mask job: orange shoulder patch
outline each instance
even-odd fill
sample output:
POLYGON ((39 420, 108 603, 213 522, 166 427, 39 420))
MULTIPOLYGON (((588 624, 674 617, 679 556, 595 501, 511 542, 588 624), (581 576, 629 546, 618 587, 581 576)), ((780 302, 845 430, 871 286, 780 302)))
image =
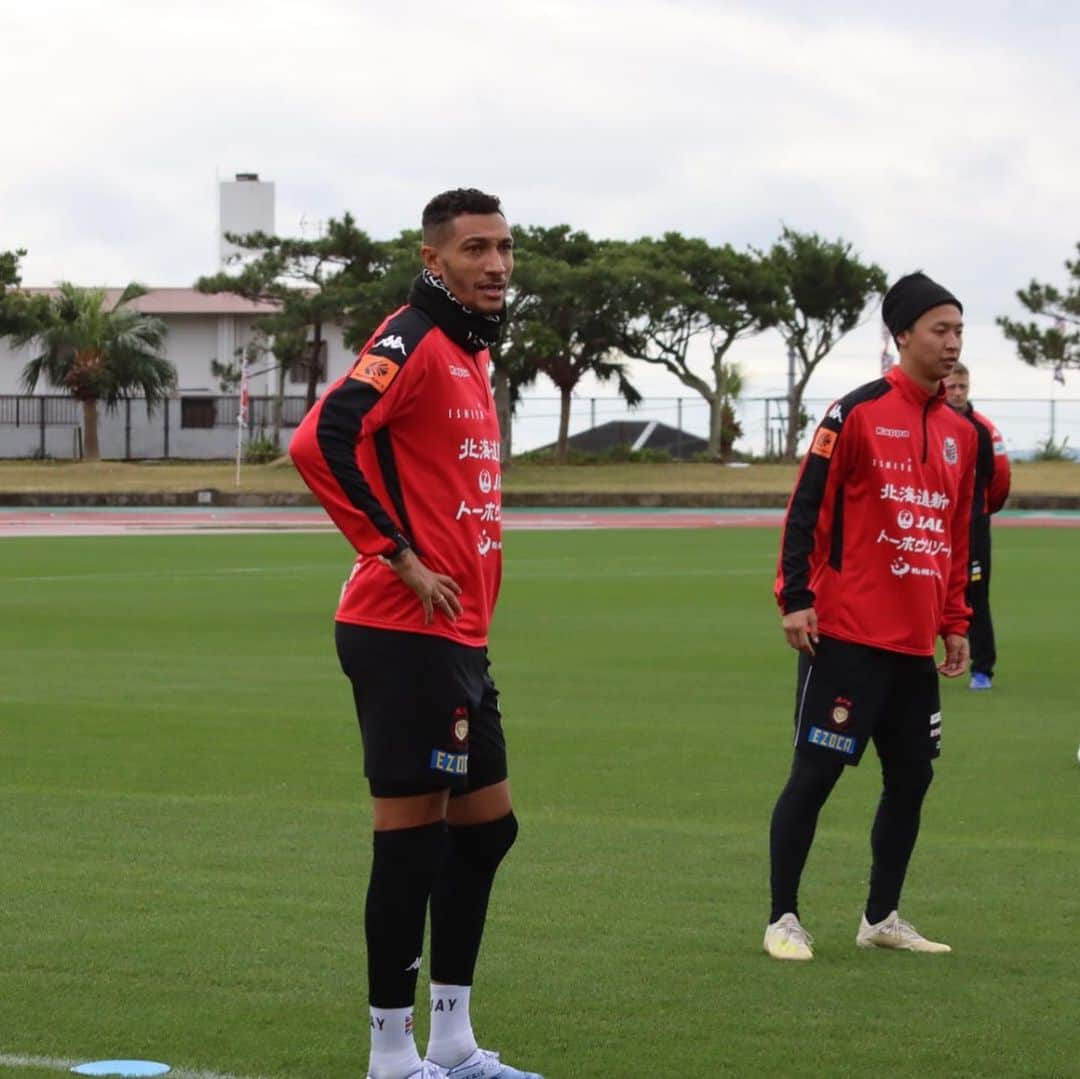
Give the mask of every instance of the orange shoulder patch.
POLYGON ((827 459, 831 457, 838 437, 836 433, 825 428, 819 428, 815 436, 811 449, 812 453, 827 459))
POLYGON ((380 393, 384 393, 389 387, 400 370, 400 365, 387 358, 373 355, 369 353, 360 357, 349 376, 350 379, 366 383, 372 386, 380 393))

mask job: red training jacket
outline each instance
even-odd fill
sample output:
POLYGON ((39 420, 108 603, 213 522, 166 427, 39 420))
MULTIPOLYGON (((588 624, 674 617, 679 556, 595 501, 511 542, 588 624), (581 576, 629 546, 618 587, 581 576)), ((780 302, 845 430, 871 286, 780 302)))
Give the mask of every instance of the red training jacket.
POLYGON ((333 384, 301 422, 290 445, 290 456, 309 487, 359 555, 343 591, 335 619, 342 622, 443 636, 471 646, 485 646, 501 580, 501 489, 499 431, 488 374, 489 351, 473 354, 459 347, 423 312, 407 305, 388 318, 366 344, 351 372, 333 384), (378 556, 391 555, 409 545, 431 570, 452 576, 461 587, 462 612, 454 622, 441 612, 425 627, 421 601, 378 556))
POLYGON ((973 516, 997 513, 1004 505, 1009 493, 1011 484, 1011 468, 1003 437, 990 420, 984 415, 978 412, 970 404, 962 414, 971 422, 976 431, 978 442, 978 453, 976 469, 975 488, 972 511, 973 516))
POLYGON ((815 607, 821 634, 900 653, 933 656, 937 635, 966 634, 971 612, 964 599, 968 571, 969 525, 976 456, 976 436, 973 426, 946 405, 943 386, 931 396, 895 365, 883 378, 860 387, 833 404, 817 430, 789 502, 784 527, 775 593, 783 613, 815 607))

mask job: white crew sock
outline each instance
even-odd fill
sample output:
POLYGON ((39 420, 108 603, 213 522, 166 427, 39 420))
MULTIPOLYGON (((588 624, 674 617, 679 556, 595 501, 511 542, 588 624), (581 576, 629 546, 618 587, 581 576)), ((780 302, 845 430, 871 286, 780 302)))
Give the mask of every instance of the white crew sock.
POLYGON ((388 1009, 370 1007, 371 1043, 368 1072, 371 1079, 404 1079, 420 1071, 422 1062, 416 1049, 413 1032, 414 1007, 388 1009))
POLYGON ((472 1030, 469 1010, 471 987, 463 986, 431 984, 431 1019, 427 1058, 445 1068, 452 1068, 464 1061, 477 1050, 477 1042, 472 1030))

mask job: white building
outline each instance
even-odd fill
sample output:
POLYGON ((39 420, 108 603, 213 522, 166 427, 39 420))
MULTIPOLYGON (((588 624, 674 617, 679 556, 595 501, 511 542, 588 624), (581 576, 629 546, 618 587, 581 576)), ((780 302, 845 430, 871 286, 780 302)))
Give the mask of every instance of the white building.
MULTIPOLYGON (((210 364, 238 364, 241 353, 259 337, 254 325, 259 316, 274 312, 277 305, 250 301, 233 294, 203 294, 191 288, 156 288, 130 303, 131 308, 162 318, 167 330, 165 356, 177 370, 177 387, 168 407, 147 418, 145 406, 137 400, 100 415, 100 446, 103 458, 228 457, 235 448, 236 390, 226 395, 210 364)), ((33 345, 16 351, 6 339, 0 341, 0 457, 70 457, 78 452, 81 409, 59 388, 39 383, 32 396, 26 394, 20 375, 34 353, 33 345)), ((219 183, 218 247, 221 269, 233 264, 244 252, 225 240, 225 233, 275 232, 274 183, 261 181, 256 173, 238 173, 235 179, 219 183)), ((282 377, 271 354, 262 353, 252 362, 249 392, 253 400, 249 438, 267 434, 270 413, 265 399, 276 397, 282 377)), ((345 347, 340 326, 324 325, 319 390, 345 373, 354 358, 345 347)), ((294 370, 285 376, 284 393, 289 400, 281 439, 285 445, 302 412, 307 379, 305 370, 294 370)), ((106 289, 106 303, 115 304, 123 290, 106 289)), ((30 287, 31 292, 53 291, 30 287)))
MULTIPOLYGON (((259 337, 253 325, 260 315, 274 312, 275 304, 253 302, 233 294, 203 294, 191 288, 156 288, 129 304, 133 308, 161 318, 167 329, 165 356, 177 370, 177 387, 167 409, 147 417, 145 406, 138 400, 111 413, 102 411, 100 437, 103 458, 229 457, 235 445, 235 390, 226 395, 211 368, 212 362, 237 364, 241 352, 259 337)), ((72 457, 79 444, 72 428, 81 425, 81 413, 73 400, 51 400, 46 404, 32 398, 64 398, 63 389, 39 383, 29 400, 22 383, 22 370, 35 354, 33 344, 16 351, 7 340, 0 340, 0 457, 72 457)), ((275 397, 282 377, 272 355, 262 354, 252 364, 249 391, 253 401, 250 437, 268 433, 269 408, 261 399, 275 397)), ((347 371, 354 357, 344 345, 341 327, 330 325, 323 327, 324 344, 319 384, 320 391, 347 371)), ((284 394, 290 398, 283 438, 284 445, 303 410, 307 373, 294 370, 285 376, 284 394)), ((123 290, 107 289, 106 302, 115 303, 123 290)))

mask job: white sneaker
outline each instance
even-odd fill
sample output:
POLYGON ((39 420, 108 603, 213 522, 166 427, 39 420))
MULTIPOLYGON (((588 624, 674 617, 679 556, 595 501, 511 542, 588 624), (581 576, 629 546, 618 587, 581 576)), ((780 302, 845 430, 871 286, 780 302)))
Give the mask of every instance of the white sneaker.
MULTIPOLYGON (((441 1079, 447 1073, 437 1065, 425 1059, 422 1063, 420 1070, 412 1072, 406 1079, 441 1079)), ((372 1075, 368 1074, 366 1079, 372 1079, 372 1075)))
MULTIPOLYGON (((422 1062, 420 1070, 412 1072, 406 1079, 441 1079, 447 1073, 432 1062, 426 1060, 422 1062)), ((366 1079, 373 1079, 369 1072, 366 1079)))
POLYGON ((763 945, 767 953, 775 959, 805 961, 814 958, 811 946, 813 939, 801 924, 795 913, 786 913, 775 922, 768 925, 765 933, 763 945))
POLYGON ((429 1060, 424 1060, 424 1069, 419 1079, 544 1079, 537 1073, 523 1071, 502 1063, 497 1052, 478 1048, 473 1054, 454 1067, 447 1069, 429 1060))
POLYGON ((925 938, 908 922, 898 916, 898 912, 894 910, 883 920, 873 925, 868 922, 864 912, 856 939, 857 945, 862 948, 882 948, 927 953, 942 954, 951 952, 951 947, 946 944, 932 941, 925 938))

